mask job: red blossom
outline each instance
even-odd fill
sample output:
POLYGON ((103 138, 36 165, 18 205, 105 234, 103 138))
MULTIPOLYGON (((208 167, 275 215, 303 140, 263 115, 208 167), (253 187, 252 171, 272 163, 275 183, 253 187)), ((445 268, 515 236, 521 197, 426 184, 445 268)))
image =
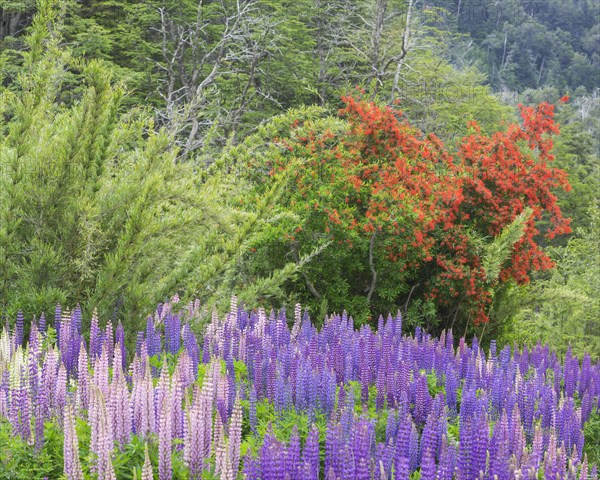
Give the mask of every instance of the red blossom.
MULTIPOLYGON (((402 271, 410 271, 415 277, 426 278, 424 285, 426 298, 434 299, 439 305, 451 306, 460 297, 466 299, 476 323, 488 321, 486 309, 490 302, 493 285, 488 280, 471 236, 473 231, 482 237, 495 237, 529 206, 533 211, 521 240, 514 246, 511 259, 501 270, 499 281, 513 280, 526 284, 532 271, 550 268, 554 265, 535 240, 537 234, 536 223, 545 214, 551 218, 551 226, 544 234, 549 238, 570 232, 569 220, 563 217, 557 202, 556 189, 570 189, 565 172, 549 166, 552 159, 552 136, 560 132, 554 121, 554 106, 544 103, 536 107, 521 107, 522 126, 513 124, 490 136, 483 134, 476 122, 469 122, 470 132, 460 143, 456 152, 452 152, 433 134, 426 136, 408 124, 394 110, 348 96, 343 98, 345 105, 339 114, 348 121, 347 131, 335 138, 331 131, 308 130, 294 140, 278 140, 280 144, 306 159, 306 168, 298 174, 296 200, 312 207, 313 216, 322 212, 325 232, 357 235, 369 240, 374 232, 384 232, 385 258, 402 271)), ((310 228, 296 229, 297 238, 310 238, 310 228)), ((356 244, 348 238, 338 244, 350 247, 356 244)), ((282 158, 280 167, 286 167, 286 159, 282 158)))

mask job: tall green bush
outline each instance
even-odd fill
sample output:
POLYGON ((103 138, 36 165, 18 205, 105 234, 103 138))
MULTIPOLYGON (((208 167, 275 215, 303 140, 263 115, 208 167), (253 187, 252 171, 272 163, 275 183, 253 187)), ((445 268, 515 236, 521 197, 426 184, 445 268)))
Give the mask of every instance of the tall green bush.
POLYGON ((184 299, 196 297, 209 304, 229 297, 234 288, 250 300, 269 295, 297 269, 292 265, 240 286, 234 273, 251 238, 279 212, 274 207, 286 179, 282 178, 261 200, 253 203, 253 211, 239 209, 239 192, 244 190, 236 177, 215 167, 209 176, 200 176, 191 165, 176 163, 177 149, 168 129, 156 129, 150 113, 141 108, 124 111, 123 100, 129 93, 112 78, 111 70, 100 60, 84 61, 60 46, 60 26, 51 4, 41 1, 29 34, 18 75, 6 81, 0 96, 0 310, 13 319, 19 308, 28 316, 52 313, 56 302, 71 305, 78 303, 87 311, 97 308, 101 318, 125 318, 127 330, 135 329, 155 304, 178 291, 184 299))

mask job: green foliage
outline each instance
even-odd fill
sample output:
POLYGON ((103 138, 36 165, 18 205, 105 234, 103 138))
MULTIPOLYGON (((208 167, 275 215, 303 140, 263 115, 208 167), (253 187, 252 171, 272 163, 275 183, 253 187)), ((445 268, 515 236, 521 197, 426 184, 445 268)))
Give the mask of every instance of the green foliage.
POLYGON ((514 244, 518 242, 523 236, 525 229, 525 225, 532 213, 532 209, 528 208, 516 217, 514 221, 503 229, 500 235, 493 239, 493 241, 485 246, 485 252, 482 259, 483 267, 486 273, 487 279, 490 283, 494 282, 498 277, 503 266, 511 256, 514 244))
POLYGON ((240 259, 264 224, 270 227, 278 222, 276 205, 286 183, 284 178, 248 209, 239 209, 239 179, 225 172, 216 171, 204 182, 190 164, 179 165, 172 137, 163 129, 156 129, 147 111, 137 108, 121 114, 126 90, 113 80, 110 69, 100 60, 85 61, 58 47, 59 38, 46 28, 54 12, 50 9, 40 12, 26 40, 30 48, 22 54, 25 70, 1 92, 2 129, 0 133, 0 310, 13 318, 18 307, 29 315, 50 314, 56 303, 81 304, 88 314, 96 307, 101 318, 116 317, 125 320, 127 330, 137 329, 147 312, 158 302, 179 290, 184 299, 197 297, 211 305, 229 297, 235 288, 246 301, 278 298, 280 285, 293 277, 312 255, 270 271, 247 286, 237 275, 240 259))
POLYGON ((45 427, 45 443, 41 450, 37 452, 18 437, 13 435, 9 422, 0 422, 0 479, 7 480, 19 480, 51 478, 60 478, 63 471, 63 441, 62 434, 58 426, 52 423, 47 423, 45 427))
POLYGON ((557 265, 556 269, 527 286, 521 287, 510 285, 500 294, 494 308, 496 318, 505 318, 501 340, 508 344, 524 341, 532 345, 539 341, 549 344, 563 354, 571 344, 574 354, 581 356, 588 351, 594 359, 600 357, 600 299, 598 295, 597 282, 600 277, 600 260, 597 240, 600 233, 600 208, 592 207, 589 211, 591 222, 588 227, 579 231, 579 236, 571 238, 565 247, 556 247, 552 252, 557 265))
POLYGON ((590 465, 595 464, 597 465, 600 461, 600 413, 596 410, 591 414, 590 418, 584 426, 583 430, 585 441, 583 454, 587 456, 590 465))

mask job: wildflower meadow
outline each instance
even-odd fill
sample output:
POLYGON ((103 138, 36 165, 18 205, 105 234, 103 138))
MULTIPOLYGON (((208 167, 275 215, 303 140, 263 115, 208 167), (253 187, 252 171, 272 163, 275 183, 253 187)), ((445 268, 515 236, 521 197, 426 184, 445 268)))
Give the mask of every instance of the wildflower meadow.
POLYGON ((285 480, 416 479, 426 480, 519 479, 597 479, 597 467, 588 456, 596 453, 585 434, 598 418, 600 407, 600 363, 572 356, 559 357, 547 347, 497 350, 494 340, 485 352, 474 338, 470 345, 446 331, 437 339, 418 328, 410 334, 403 333, 401 316, 380 318, 375 331, 366 325, 357 330, 348 314, 330 315, 318 331, 298 304, 290 319, 285 312, 245 311, 233 298, 229 313, 220 319, 215 313, 200 335, 196 327, 199 302, 181 308, 176 297, 173 302, 160 305, 131 345, 121 324, 100 326, 96 315, 91 318, 89 336, 82 333, 82 310, 64 311, 57 307, 54 321, 32 321, 27 336, 22 314, 12 330, 4 327, 0 339, 0 478, 133 479, 214 479, 285 480))

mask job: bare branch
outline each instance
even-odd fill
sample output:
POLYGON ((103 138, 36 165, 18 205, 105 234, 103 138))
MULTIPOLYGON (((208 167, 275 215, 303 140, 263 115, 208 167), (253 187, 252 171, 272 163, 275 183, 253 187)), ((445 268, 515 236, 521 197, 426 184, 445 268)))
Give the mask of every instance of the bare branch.
POLYGON ((410 291, 407 299, 404 306, 404 310, 405 314, 406 314, 408 310, 408 306, 413 293, 415 289, 419 287, 420 283, 416 283, 418 284, 413 285, 410 291))
POLYGON ((377 277, 377 272, 374 266, 374 249, 376 236, 378 232, 376 229, 371 237, 370 241, 369 254, 369 264, 372 275, 371 282, 368 292, 367 297, 367 302, 370 303, 373 294, 376 287, 377 277))

